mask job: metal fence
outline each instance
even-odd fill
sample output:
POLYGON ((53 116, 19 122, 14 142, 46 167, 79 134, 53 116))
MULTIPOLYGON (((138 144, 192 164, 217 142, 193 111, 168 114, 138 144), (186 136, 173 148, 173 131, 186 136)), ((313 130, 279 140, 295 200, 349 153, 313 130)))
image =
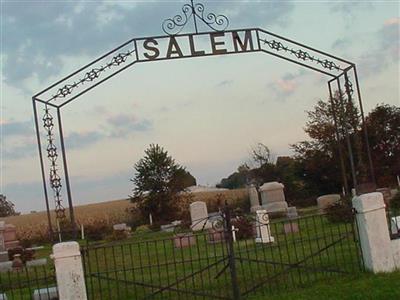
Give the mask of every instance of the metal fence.
POLYGON ((58 299, 57 288, 54 265, 51 261, 47 265, 37 266, 25 266, 18 268, 12 267, 10 261, 10 270, 4 270, 0 271, 0 299, 15 300, 32 300, 30 299, 39 300, 49 300, 58 299))
POLYGON ((348 218, 337 218, 324 214, 317 214, 289 219, 276 219, 267 224, 258 221, 247 215, 230 215, 230 210, 226 209, 220 214, 221 228, 215 222, 212 228, 194 233, 183 230, 170 233, 159 232, 155 233, 136 234, 129 242, 118 242, 94 245, 88 245, 82 249, 87 289, 89 299, 243 299, 252 296, 269 295, 292 289, 307 287, 318 281, 330 280, 364 271, 358 240, 356 224, 350 211, 343 212, 348 218), (269 241, 256 240, 253 234, 260 234, 261 230, 268 230, 269 241), (234 223, 239 231, 231 228, 234 223))

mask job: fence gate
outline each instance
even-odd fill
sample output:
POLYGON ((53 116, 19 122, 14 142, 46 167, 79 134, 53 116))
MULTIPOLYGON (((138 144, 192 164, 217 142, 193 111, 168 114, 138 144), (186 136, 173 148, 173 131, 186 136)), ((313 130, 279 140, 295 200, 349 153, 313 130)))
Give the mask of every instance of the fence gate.
POLYGON ((132 242, 118 242, 100 245, 88 245, 82 249, 84 261, 87 290, 90 299, 246 299, 259 295, 268 295, 309 286, 318 281, 330 280, 364 271, 357 235, 357 228, 351 211, 344 211, 335 217, 324 214, 317 214, 290 219, 276 219, 269 223, 256 221, 245 215, 231 216, 228 209, 217 216, 213 216, 213 220, 200 220, 206 229, 197 233, 153 233, 135 234, 132 242), (255 240, 252 233, 267 230, 271 240, 255 240), (254 224, 246 231, 246 224, 254 224), (232 229, 232 223, 240 230, 232 229))

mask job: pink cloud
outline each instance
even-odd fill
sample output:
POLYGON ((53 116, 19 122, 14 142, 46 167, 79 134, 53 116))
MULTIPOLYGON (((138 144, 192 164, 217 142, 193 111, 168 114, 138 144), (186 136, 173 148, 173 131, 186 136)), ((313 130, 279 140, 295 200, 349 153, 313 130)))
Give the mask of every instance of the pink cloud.
POLYGON ((297 84, 292 80, 288 80, 280 79, 276 81, 277 84, 282 91, 289 94, 294 92, 296 90, 297 86, 297 84))
POLYGON ((387 19, 384 23, 385 26, 400 25, 400 18, 398 17, 392 17, 394 18, 387 19))

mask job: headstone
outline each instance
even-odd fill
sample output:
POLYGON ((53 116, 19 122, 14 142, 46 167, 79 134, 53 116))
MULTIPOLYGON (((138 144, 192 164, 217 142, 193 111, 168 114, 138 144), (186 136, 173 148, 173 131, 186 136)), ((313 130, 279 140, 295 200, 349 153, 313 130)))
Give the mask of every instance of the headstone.
POLYGON ((8 300, 7 295, 4 293, 0 293, 0 300, 8 300))
POLYGON ((217 229, 222 228, 223 224, 223 218, 220 212, 214 212, 208 214, 208 221, 210 228, 212 228, 217 229))
POLYGON ((190 212, 192 224, 191 227, 193 231, 198 231, 204 229, 208 229, 212 227, 210 222, 208 222, 208 215, 206 203, 201 201, 197 201, 190 204, 190 212))
POLYGON ((250 201, 251 208, 250 209, 251 212, 256 212, 257 210, 261 210, 262 208, 260 205, 259 196, 258 192, 255 186, 254 185, 250 185, 248 189, 248 193, 250 201))
POLYGON ((58 294, 57 287, 50 287, 48 288, 36 289, 33 294, 33 300, 57 300, 59 299, 58 294))
POLYGON ((13 262, 11 261, 7 261, 5 262, 0 262, 0 272, 5 272, 10 271, 12 270, 12 266, 13 262))
POLYGON ((127 230, 127 226, 126 223, 122 223, 120 224, 114 224, 113 226, 113 230, 119 231, 123 231, 127 230))
POLYGON ((222 230, 217 230, 212 228, 208 230, 208 243, 214 244, 212 243, 218 243, 225 240, 225 232, 222 230))
POLYGON ((290 222, 284 223, 284 233, 287 234, 291 233, 295 233, 299 232, 299 228, 298 223, 296 220, 298 217, 298 213, 296 207, 289 207, 288 209, 287 216, 290 222))
POLYGON ((269 222, 269 217, 266 210, 258 210, 256 213, 256 232, 257 236, 255 240, 256 243, 273 243, 275 238, 271 236, 271 234, 269 222))
POLYGON ((173 239, 175 248, 182 248, 189 247, 195 245, 196 245, 196 240, 193 234, 191 233, 183 233, 175 235, 173 239))
POLYGON ((391 220, 391 233, 394 235, 396 235, 400 233, 400 216, 395 216, 397 217, 392 217, 391 220))
POLYGON ((19 246, 19 241, 17 240, 16 233, 16 228, 14 225, 10 224, 5 224, 2 228, 0 224, 0 236, 2 232, 2 234, 4 242, 4 246, 5 250, 12 249, 19 246))
POLYGON ((162 232, 174 232, 174 230, 176 226, 172 224, 168 224, 164 225, 161 225, 160 228, 162 232))
POLYGON ((5 247, 4 233, 5 227, 5 223, 4 221, 0 221, 0 251, 4 251, 6 250, 5 247))
POLYGON ((32 267, 43 266, 47 264, 47 260, 46 258, 42 258, 40 259, 36 259, 29 261, 26 262, 26 267, 32 267))
POLYGON ((232 236, 233 242, 236 242, 236 233, 238 230, 233 224, 231 228, 232 230, 232 236))
POLYGON ((9 258, 8 251, 3 251, 1 252, 0 253, 0 262, 4 262, 9 261, 9 258))
POLYGON ((323 211, 324 210, 330 206, 338 202, 341 198, 339 194, 327 194, 329 195, 324 195, 317 198, 317 203, 319 210, 323 211))
POLYGON ((269 182, 263 184, 260 188, 262 204, 263 209, 267 210, 268 214, 281 213, 286 213, 288 205, 285 199, 284 190, 284 185, 280 183, 276 182, 269 182))

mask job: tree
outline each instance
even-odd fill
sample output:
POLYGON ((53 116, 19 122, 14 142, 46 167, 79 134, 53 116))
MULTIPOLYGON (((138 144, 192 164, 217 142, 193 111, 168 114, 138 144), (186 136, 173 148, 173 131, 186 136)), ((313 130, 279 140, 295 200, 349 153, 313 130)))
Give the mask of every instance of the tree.
POLYGON ((248 182, 248 180, 250 169, 247 165, 248 164, 243 164, 238 167, 237 171, 233 173, 226 178, 223 178, 220 183, 215 186, 218 188, 220 188, 235 189, 244 187, 248 182))
POLYGON ((395 185, 396 183, 396 175, 400 174, 400 107, 392 106, 385 104, 380 104, 375 107, 368 115, 366 118, 366 124, 368 132, 373 162, 378 185, 382 186, 395 185))
POLYGON ((0 217, 4 217, 11 216, 19 214, 15 212, 14 204, 12 202, 8 201, 4 195, 0 195, 0 217))
POLYGON ((271 155, 270 150, 267 146, 262 143, 256 143, 258 144, 252 147, 251 157, 254 162, 258 164, 259 167, 262 167, 264 165, 269 163, 271 158, 271 155))
POLYGON ((147 217, 151 213, 154 217, 160 221, 173 217, 174 211, 174 204, 178 192, 191 185, 196 184, 195 178, 182 167, 175 163, 175 161, 163 148, 158 145, 151 144, 145 151, 145 156, 138 161, 134 166, 135 172, 135 176, 131 180, 134 184, 133 194, 131 197, 131 201, 137 204, 140 211, 143 217, 147 217))
POLYGON ((308 118, 304 130, 311 139, 307 141, 302 141, 292 145, 295 155, 296 160, 300 163, 298 170, 300 171, 299 175, 303 178, 305 184, 304 188, 308 190, 308 194, 321 194, 341 191, 342 185, 347 186, 350 179, 350 171, 344 172, 344 169, 350 170, 348 159, 349 156, 347 144, 347 136, 353 151, 355 167, 361 182, 367 180, 366 159, 365 152, 362 148, 362 142, 361 121, 359 111, 354 103, 353 99, 348 99, 346 95, 340 95, 337 91, 331 101, 318 101, 312 110, 307 112, 308 118), (340 151, 341 151, 343 159, 340 158, 340 151), (337 130, 335 126, 336 121, 337 130))

